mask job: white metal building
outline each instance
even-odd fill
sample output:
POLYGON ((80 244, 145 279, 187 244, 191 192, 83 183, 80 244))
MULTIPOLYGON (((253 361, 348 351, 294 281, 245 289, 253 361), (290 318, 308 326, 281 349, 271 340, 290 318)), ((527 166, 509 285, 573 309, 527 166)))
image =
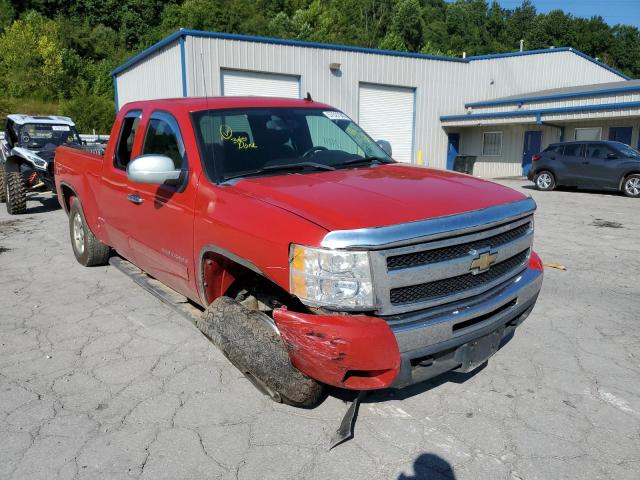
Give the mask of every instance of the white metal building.
MULTIPOLYGON (((479 156, 474 173, 484 176, 520 175, 522 171, 525 124, 529 123, 542 132, 542 144, 557 140, 559 129, 545 124, 555 118, 552 113, 544 113, 544 123, 536 115, 520 116, 506 112, 532 92, 616 82, 626 85, 627 76, 571 48, 562 48, 462 58, 455 58, 210 32, 180 30, 142 52, 112 72, 117 106, 136 100, 186 96, 263 95, 302 98, 309 91, 314 99, 328 103, 344 111, 375 138, 391 141, 396 160, 439 168, 451 168, 456 152, 479 156), (488 100, 499 99, 504 103, 509 96, 520 97, 517 102, 493 104, 488 100), (505 115, 492 116, 504 110, 505 115)), ((537 107, 533 100, 523 105, 537 107)), ((591 118, 586 110, 580 114, 591 118)))

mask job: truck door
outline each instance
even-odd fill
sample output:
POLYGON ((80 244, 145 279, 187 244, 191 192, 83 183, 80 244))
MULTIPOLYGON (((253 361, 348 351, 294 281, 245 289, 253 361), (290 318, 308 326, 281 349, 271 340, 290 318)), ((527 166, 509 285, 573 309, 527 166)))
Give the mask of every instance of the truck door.
POLYGON ((154 111, 143 125, 144 133, 140 155, 156 154, 168 156, 173 160, 176 168, 182 170, 181 180, 175 185, 154 185, 129 182, 128 200, 133 208, 133 213, 129 241, 137 265, 156 278, 188 297, 195 287, 193 248, 193 234, 194 206, 197 187, 197 176, 190 178, 189 161, 196 162, 197 158, 188 158, 179 124, 170 113, 162 111, 154 111))
POLYGON ((129 245, 129 231, 131 224, 132 216, 135 212, 131 203, 127 200, 127 196, 130 192, 126 172, 127 165, 139 152, 142 135, 139 128, 143 112, 139 109, 132 109, 125 114, 120 125, 116 142, 113 151, 106 151, 103 161, 102 184, 99 194, 100 210, 103 216, 102 221, 109 245, 129 260, 135 261, 129 245))

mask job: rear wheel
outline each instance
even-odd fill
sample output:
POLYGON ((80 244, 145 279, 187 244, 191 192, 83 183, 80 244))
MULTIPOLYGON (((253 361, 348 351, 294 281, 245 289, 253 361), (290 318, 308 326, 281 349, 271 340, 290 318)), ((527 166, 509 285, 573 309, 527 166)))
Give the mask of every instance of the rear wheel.
POLYGON ((7 212, 12 215, 22 214, 26 212, 26 204, 27 199, 25 182, 21 173, 16 171, 5 172, 4 181, 4 187, 7 212))
POLYGON ((624 194, 629 197, 636 198, 640 198, 640 174, 633 174, 624 179, 622 190, 624 194))
POLYGON ((542 171, 537 173, 534 179, 535 184, 537 189, 543 191, 551 191, 556 187, 556 183, 554 175, 548 171, 542 171))
POLYGON ((98 240, 89 229, 79 202, 75 197, 71 199, 71 206, 69 216, 69 226, 71 243, 74 254, 78 262, 84 266, 97 266, 104 265, 108 262, 110 251, 109 247, 98 240))
POLYGON ((298 407, 313 407, 320 401, 323 388, 321 384, 308 377, 292 366, 287 352, 271 318, 264 313, 256 310, 249 309, 229 297, 221 297, 212 302, 196 323, 198 327, 257 388, 275 401, 298 407))

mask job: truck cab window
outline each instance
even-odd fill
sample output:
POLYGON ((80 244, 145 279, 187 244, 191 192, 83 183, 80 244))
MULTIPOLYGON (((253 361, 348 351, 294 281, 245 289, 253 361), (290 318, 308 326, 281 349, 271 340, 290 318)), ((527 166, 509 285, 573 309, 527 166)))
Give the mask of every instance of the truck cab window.
POLYGON ((115 167, 119 169, 126 170, 128 163, 130 162, 132 153, 135 136, 140 122, 141 112, 137 111, 132 111, 127 114, 123 121, 121 129, 115 157, 115 167))
POLYGON ((176 121, 169 114, 162 112, 155 112, 151 118, 145 136, 142 155, 153 154, 165 155, 172 159, 176 169, 182 169, 184 161, 185 150, 176 121))

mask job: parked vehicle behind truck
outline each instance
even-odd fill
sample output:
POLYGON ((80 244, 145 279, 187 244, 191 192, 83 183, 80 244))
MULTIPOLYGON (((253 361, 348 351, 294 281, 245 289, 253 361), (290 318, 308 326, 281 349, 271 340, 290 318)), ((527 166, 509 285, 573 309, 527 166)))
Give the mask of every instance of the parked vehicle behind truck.
POLYGON ((552 144, 539 154, 533 155, 532 160, 532 166, 528 174, 528 179, 534 182, 538 190, 547 191, 553 190, 558 186, 565 186, 595 188, 619 191, 628 197, 640 198, 640 151, 618 141, 578 141, 552 144))
POLYGON ((20 214, 26 212, 27 193, 38 189, 45 189, 55 192, 55 183, 53 177, 53 165, 55 150, 59 145, 81 145, 82 142, 76 130, 74 122, 68 117, 56 116, 34 116, 19 114, 14 114, 7 117, 4 134, 4 139, 0 144, 0 201, 6 201, 8 214, 20 214))
POLYGON ((543 267, 532 247, 535 203, 518 192, 490 182, 452 172, 432 170, 394 162, 389 154, 343 113, 330 106, 307 100, 223 97, 144 101, 127 104, 118 113, 104 156, 61 146, 55 162, 58 199, 69 215, 71 246, 78 261, 85 266, 106 264, 112 250, 204 310, 196 324, 253 383, 275 400, 309 407, 318 401, 324 384, 354 390, 400 388, 452 370, 469 371, 478 367, 505 344, 533 308, 542 284, 543 267))

